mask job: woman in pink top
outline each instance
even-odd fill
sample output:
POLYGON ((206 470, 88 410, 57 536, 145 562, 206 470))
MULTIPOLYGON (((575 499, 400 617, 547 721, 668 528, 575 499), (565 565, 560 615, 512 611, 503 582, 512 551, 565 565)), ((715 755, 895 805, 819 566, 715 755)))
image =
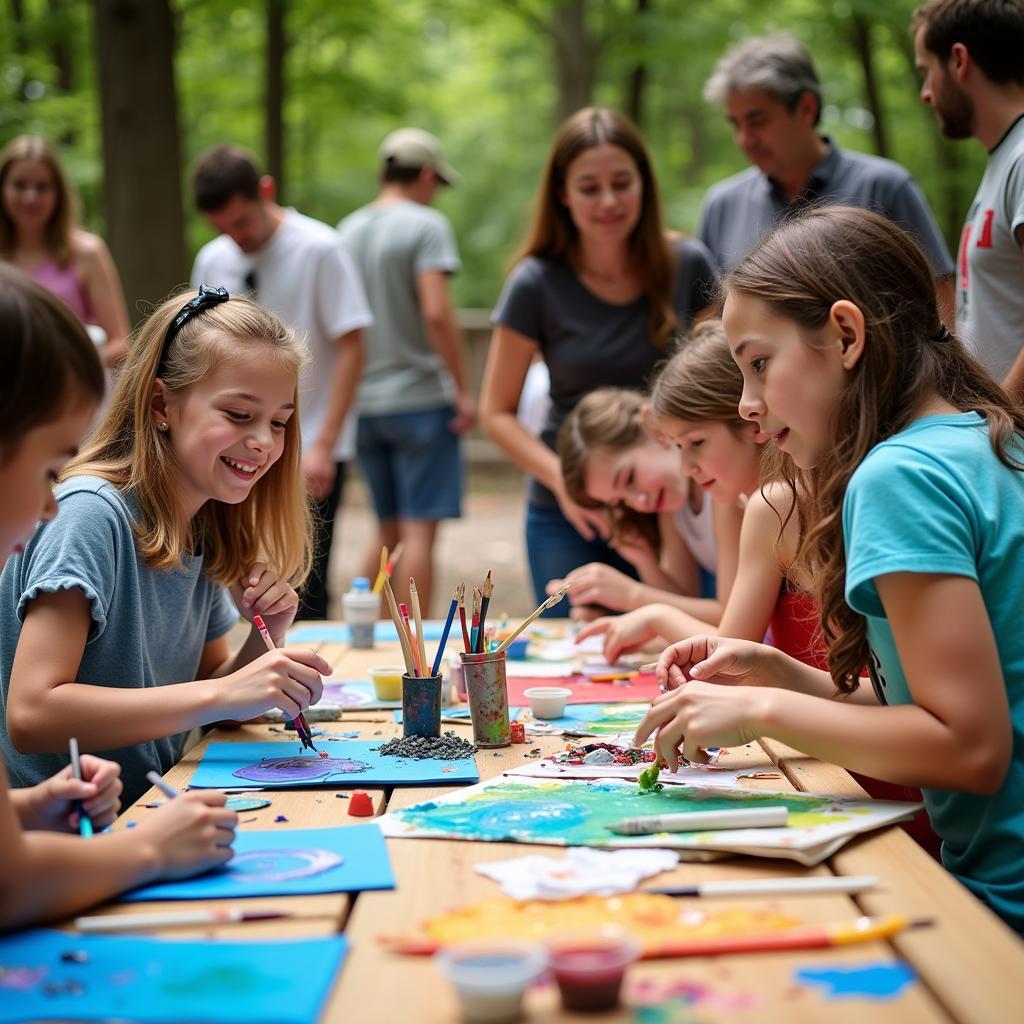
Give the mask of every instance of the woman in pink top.
POLYGON ((64 301, 85 325, 98 325, 107 336, 98 353, 106 367, 117 365, 127 351, 129 325, 121 283, 104 240, 79 228, 76 223, 75 198, 55 152, 43 138, 25 135, 12 139, 0 153, 0 257, 16 265, 64 301))

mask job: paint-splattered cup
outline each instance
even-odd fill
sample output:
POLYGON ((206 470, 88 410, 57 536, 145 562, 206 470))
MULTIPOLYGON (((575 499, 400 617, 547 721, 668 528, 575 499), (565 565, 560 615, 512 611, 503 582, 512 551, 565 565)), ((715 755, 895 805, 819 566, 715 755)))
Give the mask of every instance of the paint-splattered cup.
POLYGON ((506 656, 504 651, 477 653, 460 653, 472 722, 474 743, 480 748, 491 748, 511 745, 510 724, 506 675, 506 656))
POLYGON ((498 1024, 520 1020, 523 996, 527 988, 546 968, 547 958, 545 947, 512 940, 460 942, 439 952, 434 959, 438 968, 450 980, 458 995, 464 1020, 473 1024, 498 1024))
POLYGON ((614 1008, 618 1003, 626 968, 640 957, 641 949, 639 943, 625 932, 609 929, 595 933, 569 934, 553 937, 548 943, 550 967, 559 988, 564 1009, 581 1011, 596 1011, 614 1008))
POLYGON ((567 702, 572 693, 570 689, 563 687, 542 686, 527 688, 524 692, 524 696, 528 699, 534 718, 539 719, 556 719, 564 715, 567 702))

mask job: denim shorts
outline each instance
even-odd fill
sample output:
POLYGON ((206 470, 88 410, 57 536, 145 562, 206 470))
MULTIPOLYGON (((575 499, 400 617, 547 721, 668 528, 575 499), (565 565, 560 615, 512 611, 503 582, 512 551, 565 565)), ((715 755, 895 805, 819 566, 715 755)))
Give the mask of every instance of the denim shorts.
POLYGON ((464 472, 459 438, 448 427, 455 414, 451 406, 427 410, 376 415, 359 415, 357 431, 357 455, 361 471, 370 489, 375 511, 379 520, 411 519, 432 521, 460 517, 464 472))

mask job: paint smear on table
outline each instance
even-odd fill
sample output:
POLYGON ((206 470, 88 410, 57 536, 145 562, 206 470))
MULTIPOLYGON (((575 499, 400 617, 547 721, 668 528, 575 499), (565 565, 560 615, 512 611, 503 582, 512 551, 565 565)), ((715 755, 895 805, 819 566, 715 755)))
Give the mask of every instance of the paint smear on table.
POLYGON ((888 1001, 898 998, 908 986, 916 982, 916 973, 906 964, 899 961, 891 962, 887 961, 860 965, 837 965, 829 967, 808 967, 795 970, 794 977, 798 983, 815 989, 827 1000, 862 999, 873 1001, 888 1001))

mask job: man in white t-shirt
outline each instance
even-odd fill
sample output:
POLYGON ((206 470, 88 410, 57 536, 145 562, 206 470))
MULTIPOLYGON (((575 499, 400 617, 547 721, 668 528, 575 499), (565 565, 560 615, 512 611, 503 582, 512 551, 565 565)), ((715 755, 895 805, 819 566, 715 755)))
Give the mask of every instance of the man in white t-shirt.
POLYGON ((315 506, 316 538, 313 570, 302 596, 299 618, 322 619, 328 616, 327 572, 335 517, 339 505, 346 463, 354 456, 354 417, 349 415, 363 367, 362 330, 374 322, 359 276, 333 228, 277 204, 274 178, 262 174, 252 155, 242 147, 221 145, 202 154, 193 173, 193 193, 196 205, 220 235, 199 250, 192 272, 193 285, 224 286, 231 293, 247 292, 305 338, 310 356, 299 388, 304 477, 315 506))
POLYGON ((943 134, 952 139, 976 138, 989 152, 987 165, 962 231, 957 266, 957 332, 990 373, 1017 397, 1024 397, 1024 3, 1019 0, 930 0, 913 13, 916 63, 922 75, 921 100, 933 108, 943 134))

